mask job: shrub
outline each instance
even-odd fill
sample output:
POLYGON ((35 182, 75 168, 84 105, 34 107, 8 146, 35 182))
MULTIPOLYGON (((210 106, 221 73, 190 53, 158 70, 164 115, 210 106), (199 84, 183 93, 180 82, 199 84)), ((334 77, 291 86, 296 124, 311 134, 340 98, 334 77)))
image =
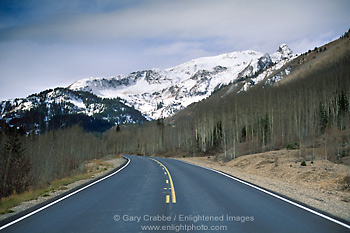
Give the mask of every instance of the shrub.
POLYGON ((295 142, 293 146, 293 144, 287 144, 286 147, 287 150, 293 150, 301 148, 300 147, 299 143, 295 142))
POLYGON ((350 190, 350 175, 347 175, 347 177, 346 175, 342 181, 343 185, 343 190, 350 190))
POLYGON ((287 144, 286 147, 287 150, 293 150, 294 149, 292 144, 287 144))

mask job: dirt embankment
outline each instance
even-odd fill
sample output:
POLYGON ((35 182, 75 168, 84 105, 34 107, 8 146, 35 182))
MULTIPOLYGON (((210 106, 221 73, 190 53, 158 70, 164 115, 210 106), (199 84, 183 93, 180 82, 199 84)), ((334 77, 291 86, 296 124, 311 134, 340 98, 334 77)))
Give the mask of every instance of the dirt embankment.
POLYGON ((180 159, 194 164, 211 168, 225 172, 234 176, 283 195, 343 219, 350 221, 350 166, 341 164, 337 164, 323 159, 316 159, 303 163, 304 159, 299 154, 299 150, 285 150, 273 151, 257 154, 243 156, 228 162, 224 162, 215 156, 207 157, 196 157, 182 158, 180 159))

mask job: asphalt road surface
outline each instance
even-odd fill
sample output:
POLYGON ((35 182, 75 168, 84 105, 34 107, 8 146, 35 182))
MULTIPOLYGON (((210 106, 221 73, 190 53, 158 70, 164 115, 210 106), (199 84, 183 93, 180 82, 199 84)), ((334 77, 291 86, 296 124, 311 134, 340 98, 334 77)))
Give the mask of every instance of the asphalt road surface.
POLYGON ((129 163, 113 175, 57 201, 49 206, 45 206, 35 212, 0 227, 1 232, 46 232, 105 232, 127 233, 146 232, 270 232, 313 232, 350 232, 350 226, 346 224, 313 211, 275 195, 237 180, 227 175, 172 159, 127 156, 129 163))

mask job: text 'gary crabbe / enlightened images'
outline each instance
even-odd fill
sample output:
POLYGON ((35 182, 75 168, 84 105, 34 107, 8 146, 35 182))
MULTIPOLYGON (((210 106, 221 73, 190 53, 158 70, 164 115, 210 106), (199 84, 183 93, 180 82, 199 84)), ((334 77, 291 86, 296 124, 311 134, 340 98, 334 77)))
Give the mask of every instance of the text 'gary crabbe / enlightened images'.
POLYGON ((145 222, 191 222, 195 223, 200 222, 242 222, 240 223, 249 222, 253 222, 254 220, 254 216, 241 216, 221 215, 217 215, 213 216, 207 215, 186 215, 182 214, 170 216, 162 215, 131 215, 125 214, 123 215, 114 215, 113 217, 114 221, 119 222, 119 221, 128 222, 138 222, 136 223, 145 222))

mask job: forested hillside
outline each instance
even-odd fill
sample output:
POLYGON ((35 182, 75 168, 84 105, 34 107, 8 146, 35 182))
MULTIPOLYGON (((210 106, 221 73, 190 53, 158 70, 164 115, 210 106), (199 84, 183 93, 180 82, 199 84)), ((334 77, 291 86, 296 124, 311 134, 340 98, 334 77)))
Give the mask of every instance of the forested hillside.
POLYGON ((103 132, 108 129, 117 124, 133 123, 146 121, 145 117, 138 111, 131 107, 125 105, 121 99, 117 98, 112 99, 99 97, 91 93, 82 91, 73 91, 66 88, 55 88, 46 90, 36 94, 33 94, 25 98, 3 101, 0 102, 0 127, 7 124, 13 127, 18 127, 23 128, 28 132, 43 133, 47 131, 68 127, 76 124, 80 124, 87 131, 103 132))
POLYGON ((223 153, 228 160, 241 155, 286 147, 290 148, 303 146, 314 147, 325 147, 324 157, 336 159, 340 157, 349 155, 349 141, 350 113, 349 109, 350 87, 350 52, 349 37, 348 33, 340 39, 322 47, 322 54, 319 47, 296 58, 299 63, 294 72, 283 82, 278 85, 264 85, 256 86, 248 91, 237 93, 229 91, 230 85, 205 100, 190 106, 171 118, 143 124, 142 126, 131 125, 109 132, 108 141, 111 149, 116 153, 126 152, 147 155, 167 153, 197 155, 202 154, 223 153))

